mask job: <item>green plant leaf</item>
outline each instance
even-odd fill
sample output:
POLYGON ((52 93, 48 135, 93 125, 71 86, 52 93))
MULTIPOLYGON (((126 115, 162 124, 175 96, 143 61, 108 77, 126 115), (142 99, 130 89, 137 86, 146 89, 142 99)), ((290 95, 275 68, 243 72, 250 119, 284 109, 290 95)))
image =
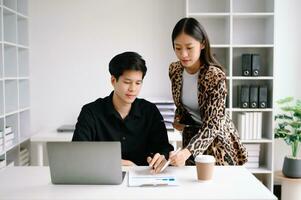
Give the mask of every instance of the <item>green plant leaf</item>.
POLYGON ((279 101, 276 101, 277 104, 281 104, 288 103, 292 101, 293 101, 293 97, 286 97, 286 98, 278 100, 279 101))

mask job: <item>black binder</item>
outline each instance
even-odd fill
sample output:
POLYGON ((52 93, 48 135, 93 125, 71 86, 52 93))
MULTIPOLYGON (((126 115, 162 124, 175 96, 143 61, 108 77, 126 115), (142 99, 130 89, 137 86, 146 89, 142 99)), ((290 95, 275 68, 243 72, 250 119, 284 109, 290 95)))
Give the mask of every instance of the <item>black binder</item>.
POLYGON ((260 86, 259 89, 259 108, 266 108, 268 107, 267 103, 268 97, 267 91, 268 92, 267 86, 260 86))
POLYGON ((239 103, 240 108, 249 108, 249 86, 242 85, 240 88, 239 103))
POLYGON ((250 87, 250 97, 249 95, 250 103, 250 108, 257 108, 258 106, 258 86, 252 85, 250 87))
POLYGON ((251 75, 251 71, 252 59, 251 54, 242 54, 242 76, 249 76, 251 75))
POLYGON ((260 55, 258 54, 252 54, 252 76, 259 76, 260 72, 260 55))

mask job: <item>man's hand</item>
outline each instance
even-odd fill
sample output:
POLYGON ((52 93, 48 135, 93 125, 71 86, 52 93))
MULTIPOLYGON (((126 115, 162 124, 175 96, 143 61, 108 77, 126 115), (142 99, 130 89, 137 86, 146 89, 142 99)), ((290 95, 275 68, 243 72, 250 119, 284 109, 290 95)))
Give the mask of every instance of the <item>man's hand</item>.
POLYGON ((175 155, 174 156, 174 151, 171 151, 169 154, 169 160, 171 161, 170 164, 174 166, 185 166, 186 159, 187 160, 190 156, 191 154, 189 150, 185 148, 186 149, 183 149, 175 155))
POLYGON ((164 155, 162 155, 158 153, 157 153, 152 157, 154 158, 148 157, 147 156, 147 161, 149 164, 149 165, 152 169, 151 168, 151 173, 159 173, 167 161, 164 155))
POLYGON ((122 159, 122 166, 135 166, 135 163, 131 162, 133 161, 127 160, 122 159))

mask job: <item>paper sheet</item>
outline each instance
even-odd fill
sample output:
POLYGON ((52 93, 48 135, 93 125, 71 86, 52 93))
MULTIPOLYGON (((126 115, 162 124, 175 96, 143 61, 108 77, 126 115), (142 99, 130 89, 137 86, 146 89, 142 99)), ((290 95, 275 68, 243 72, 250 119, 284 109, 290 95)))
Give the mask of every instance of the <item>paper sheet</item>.
POLYGON ((151 174, 150 171, 149 167, 142 168, 140 167, 138 168, 134 167, 129 170, 128 182, 128 186, 134 186, 132 187, 143 186, 176 186, 179 184, 178 183, 175 176, 169 173, 164 172, 157 174, 151 174))

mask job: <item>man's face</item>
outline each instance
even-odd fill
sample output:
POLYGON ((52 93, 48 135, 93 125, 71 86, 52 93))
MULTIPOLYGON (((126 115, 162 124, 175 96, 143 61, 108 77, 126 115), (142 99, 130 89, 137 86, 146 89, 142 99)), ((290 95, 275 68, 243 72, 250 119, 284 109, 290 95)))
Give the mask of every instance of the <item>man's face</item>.
POLYGON ((119 102, 125 103, 128 104, 132 104, 138 95, 142 86, 143 78, 143 74, 141 71, 131 70, 127 70, 119 77, 118 82, 114 76, 111 77, 111 82, 114 88, 114 94, 117 98, 119 102))

